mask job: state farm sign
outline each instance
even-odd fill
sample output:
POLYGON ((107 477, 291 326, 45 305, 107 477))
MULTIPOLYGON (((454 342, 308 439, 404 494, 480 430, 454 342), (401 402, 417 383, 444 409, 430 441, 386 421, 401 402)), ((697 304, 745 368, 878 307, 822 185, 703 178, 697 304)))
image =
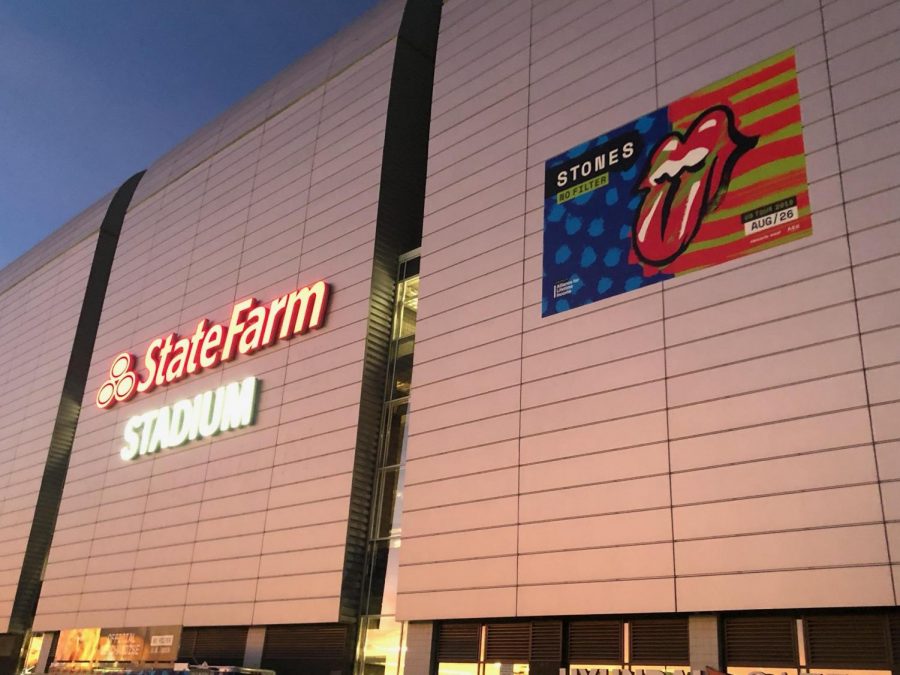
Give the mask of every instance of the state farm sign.
POLYGON ((239 354, 251 354, 275 343, 323 326, 327 307, 330 287, 324 280, 280 296, 267 304, 260 304, 255 298, 248 298, 234 305, 228 325, 212 323, 205 319, 201 320, 191 336, 180 337, 174 333, 152 340, 144 354, 143 364, 147 374, 141 376, 135 370, 136 358, 128 352, 119 354, 114 358, 109 370, 109 378, 97 391, 96 404, 102 409, 109 409, 117 403, 130 400, 140 393, 147 393, 159 386, 167 385, 204 370, 232 360, 239 354))

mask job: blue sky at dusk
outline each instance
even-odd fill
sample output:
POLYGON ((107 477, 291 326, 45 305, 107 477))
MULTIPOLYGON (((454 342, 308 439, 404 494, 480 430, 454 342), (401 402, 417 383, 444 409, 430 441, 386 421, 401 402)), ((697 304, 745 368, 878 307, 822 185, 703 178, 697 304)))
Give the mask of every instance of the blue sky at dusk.
POLYGON ((134 173, 147 167, 159 156, 377 3, 371 0, 0 0, 0 267, 7 264, 134 173))

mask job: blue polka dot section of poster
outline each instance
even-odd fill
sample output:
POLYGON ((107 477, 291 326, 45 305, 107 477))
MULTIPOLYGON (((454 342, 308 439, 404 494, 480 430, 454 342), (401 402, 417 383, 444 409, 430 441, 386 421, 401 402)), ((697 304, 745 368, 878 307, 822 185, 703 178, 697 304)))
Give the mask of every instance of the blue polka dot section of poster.
POLYGON ((631 232, 640 202, 639 183, 645 172, 649 152, 671 129, 666 107, 549 159, 545 165, 545 190, 542 316, 549 316, 667 279, 673 276, 661 273, 645 278, 641 265, 631 263, 631 232), (623 165, 622 158, 628 153, 636 159, 623 165), (636 142, 629 153, 624 144, 628 139, 636 142), (604 169, 599 169, 598 160, 606 163, 604 169))

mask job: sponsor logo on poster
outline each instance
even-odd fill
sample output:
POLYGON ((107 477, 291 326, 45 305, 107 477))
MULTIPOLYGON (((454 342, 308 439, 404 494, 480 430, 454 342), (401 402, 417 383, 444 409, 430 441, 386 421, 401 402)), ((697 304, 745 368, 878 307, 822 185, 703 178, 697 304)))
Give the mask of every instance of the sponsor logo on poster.
POLYGON ((545 193, 542 316, 547 316, 741 257, 812 234, 794 52, 790 51, 777 55, 546 161, 545 168, 545 193))

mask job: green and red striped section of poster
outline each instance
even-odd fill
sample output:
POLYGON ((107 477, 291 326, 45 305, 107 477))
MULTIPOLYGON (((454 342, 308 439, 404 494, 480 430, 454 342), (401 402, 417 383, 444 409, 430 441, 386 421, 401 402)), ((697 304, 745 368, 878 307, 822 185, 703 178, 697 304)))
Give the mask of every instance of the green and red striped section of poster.
POLYGON ((724 79, 641 118, 548 160, 545 167, 545 199, 543 315, 549 315, 808 236, 812 232, 795 59, 791 49, 724 79))

